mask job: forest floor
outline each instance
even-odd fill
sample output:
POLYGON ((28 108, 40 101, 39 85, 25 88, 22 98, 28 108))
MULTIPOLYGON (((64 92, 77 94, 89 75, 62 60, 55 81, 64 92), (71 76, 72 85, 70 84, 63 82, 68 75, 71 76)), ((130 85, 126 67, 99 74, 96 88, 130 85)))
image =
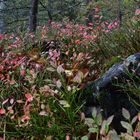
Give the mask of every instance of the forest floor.
POLYGON ((118 27, 118 22, 106 23, 96 26, 89 24, 89 26, 85 26, 80 24, 66 23, 58 23, 52 22, 51 27, 43 26, 45 27, 38 27, 36 34, 30 33, 21 33, 17 35, 11 34, 1 34, 0 37, 0 140, 19 140, 23 139, 40 140, 49 140, 53 139, 58 140, 77 140, 79 139, 86 140, 90 137, 97 140, 115 140, 123 139, 128 140, 135 140, 136 138, 140 138, 140 113, 130 121, 129 112, 123 108, 123 114, 127 121, 122 123, 127 132, 119 135, 109 126, 112 120, 112 116, 105 120, 102 118, 101 113, 97 114, 97 110, 94 109, 93 114, 93 118, 85 118, 83 111, 82 113, 83 102, 76 100, 78 91, 84 87, 87 83, 96 79, 102 75, 105 71, 115 63, 120 61, 132 54, 140 51, 140 30, 139 21, 125 23, 122 27, 118 27), (139 121, 137 127, 133 129, 132 125, 135 121, 139 121))

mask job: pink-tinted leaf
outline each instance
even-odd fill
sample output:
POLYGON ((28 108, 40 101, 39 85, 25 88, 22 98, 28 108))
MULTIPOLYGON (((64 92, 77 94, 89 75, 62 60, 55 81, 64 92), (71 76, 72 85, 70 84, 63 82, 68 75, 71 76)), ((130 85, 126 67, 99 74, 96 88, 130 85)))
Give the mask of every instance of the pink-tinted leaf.
POLYGON ((1 108, 0 109, 0 115, 4 115, 6 113, 5 109, 1 108))
POLYGON ((136 9, 135 11, 135 15, 140 15, 140 9, 136 9))
POLYGON ((31 120, 29 119, 31 118, 27 115, 23 115, 21 118, 22 123, 23 122, 31 120))
POLYGON ((13 107, 8 107, 7 109, 10 114, 13 114, 14 112, 15 111, 11 108, 13 107))
POLYGON ((0 65, 0 70, 1 72, 4 68, 4 66, 0 65))
POLYGON ((21 69, 20 71, 20 75, 24 77, 26 73, 26 70, 25 69, 21 69))
POLYGON ((1 41, 4 37, 3 34, 0 34, 0 39, 1 41))
POLYGON ((66 138, 66 140, 70 140, 70 137, 67 133, 66 138))
POLYGON ((12 85, 13 85, 17 82, 14 80, 12 80, 9 82, 11 86, 12 85))
POLYGON ((109 125, 108 127, 107 122, 108 121, 104 120, 101 127, 100 132, 101 135, 106 135, 106 134, 108 131, 109 125))
POLYGON ((2 104, 2 105, 6 104, 9 100, 10 99, 7 99, 3 101, 2 104))
POLYGON ((4 140, 1 136, 0 139, 0 140, 4 140))
POLYGON ((46 111, 42 111, 38 114, 41 116, 47 116, 48 115, 46 111))
POLYGON ((140 132, 133 132, 134 137, 140 138, 140 132))
POLYGON ((77 83, 81 83, 84 76, 82 72, 80 71, 78 71, 78 72, 74 78, 73 77, 73 81, 77 83))
POLYGON ((79 45, 81 42, 78 38, 76 41, 75 39, 75 44, 79 45))
POLYGON ((26 101, 30 102, 34 99, 33 98, 32 94, 28 93, 26 95, 25 93, 26 101))

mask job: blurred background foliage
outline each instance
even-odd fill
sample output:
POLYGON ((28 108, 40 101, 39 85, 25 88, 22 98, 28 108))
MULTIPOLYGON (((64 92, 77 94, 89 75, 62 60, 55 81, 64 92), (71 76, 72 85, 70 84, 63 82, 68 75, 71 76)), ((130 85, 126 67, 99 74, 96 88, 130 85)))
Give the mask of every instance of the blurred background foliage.
MULTIPOLYGON (((140 4, 139 0, 39 0, 38 3, 37 25, 42 25, 47 24, 50 19, 54 21, 61 21, 65 19, 75 22, 86 24, 89 18, 90 22, 94 22, 94 18, 93 17, 95 16, 96 8, 102 9, 97 13, 104 18, 101 19, 104 20, 109 20, 118 18, 122 17, 122 22, 128 19, 134 15, 135 9, 140 8, 140 4)), ((22 30, 20 31, 27 29, 29 24, 29 13, 31 5, 31 0, 0 0, 0 32, 9 32, 13 31, 22 30)))

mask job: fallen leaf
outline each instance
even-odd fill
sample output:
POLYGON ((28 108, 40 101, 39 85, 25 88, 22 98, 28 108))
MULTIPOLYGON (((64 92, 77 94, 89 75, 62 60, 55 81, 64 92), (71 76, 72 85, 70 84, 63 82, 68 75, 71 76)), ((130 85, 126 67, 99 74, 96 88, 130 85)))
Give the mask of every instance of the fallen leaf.
POLYGON ((31 120, 30 119, 30 117, 26 115, 23 115, 21 118, 22 123, 23 122, 31 120))
POLYGON ((60 74, 64 72, 64 67, 63 69, 62 65, 59 65, 57 68, 57 72, 60 74))
POLYGON ((83 73, 80 71, 78 71, 78 72, 74 78, 73 77, 73 82, 80 83, 82 82, 82 80, 84 77, 83 73))
POLYGON ((26 95, 25 93, 26 101, 31 102, 33 100, 33 96, 29 93, 27 93, 26 95))
POLYGON ((10 99, 7 99, 3 101, 2 104, 2 105, 6 104, 9 100, 10 99))
POLYGON ((57 80, 56 84, 58 88, 61 88, 62 84, 60 80, 57 80))
POLYGON ((47 116, 48 115, 46 111, 42 111, 38 114, 41 116, 47 116))
POLYGON ((0 115, 4 115, 6 113, 5 109, 1 108, 0 109, 0 115))
POLYGON ((140 111, 138 114, 138 119, 140 122, 140 111))

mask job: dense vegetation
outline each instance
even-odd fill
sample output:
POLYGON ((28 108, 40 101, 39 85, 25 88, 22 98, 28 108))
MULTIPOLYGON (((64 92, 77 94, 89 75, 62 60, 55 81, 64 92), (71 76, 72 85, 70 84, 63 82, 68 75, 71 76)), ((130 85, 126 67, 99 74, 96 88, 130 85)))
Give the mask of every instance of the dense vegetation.
POLYGON ((69 19, 69 20, 74 22, 75 23, 79 23, 86 24, 89 22, 94 22, 100 16, 101 20, 106 20, 110 21, 116 19, 121 20, 121 22, 123 22, 128 19, 134 15, 135 9, 139 8, 140 6, 139 0, 23 0, 1 0, 0 3, 0 32, 15 32, 24 31, 28 28, 30 15, 30 10, 32 6, 32 3, 36 1, 37 5, 37 25, 45 25, 51 20, 59 22, 65 19, 69 19), (97 16, 97 11, 98 13, 99 16, 97 16))
MULTIPOLYGON (((110 116, 106 121, 102 117, 101 112, 97 113, 96 107, 93 111, 93 118, 85 118, 82 108, 84 104, 82 101, 77 99, 79 91, 89 82, 94 80, 101 76, 105 71, 115 63, 140 50, 140 10, 138 9, 129 15, 130 17, 125 16, 120 26, 120 21, 112 16, 112 20, 109 15, 104 17, 103 12, 99 7, 105 6, 100 2, 101 5, 95 5, 91 3, 88 8, 95 7, 96 14, 94 16, 95 19, 93 23, 84 24, 80 18, 80 15, 77 22, 71 21, 67 18, 62 19, 63 15, 57 19, 57 23, 52 21, 49 25, 38 26, 36 32, 32 33, 27 31, 20 31, 12 33, 6 33, 0 34, 0 139, 7 140, 15 139, 48 140, 54 139, 59 140, 72 140, 72 139, 76 140, 80 139, 85 140, 89 139, 104 140, 129 140, 135 140, 136 138, 140 138, 140 113, 135 117, 132 120, 128 111, 123 108, 122 113, 126 121, 122 121, 122 126, 128 131, 120 134, 117 134, 110 124, 114 116, 110 116), (132 124, 137 122, 136 128, 132 128, 132 124)), ((134 85, 127 85, 126 90, 131 90, 135 95, 136 93, 140 96, 139 92, 140 88, 134 85)), ((64 14, 69 15, 69 12, 64 14)))

